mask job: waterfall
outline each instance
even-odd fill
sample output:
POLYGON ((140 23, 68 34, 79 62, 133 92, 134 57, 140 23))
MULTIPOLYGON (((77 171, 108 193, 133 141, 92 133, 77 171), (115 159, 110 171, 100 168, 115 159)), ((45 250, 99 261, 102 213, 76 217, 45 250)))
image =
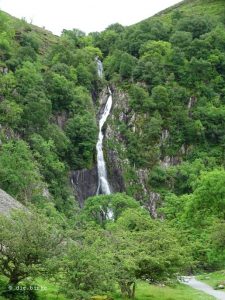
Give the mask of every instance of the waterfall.
POLYGON ((108 87, 109 95, 107 101, 105 105, 103 113, 99 121, 99 130, 98 141, 96 146, 97 154, 97 160, 98 180, 98 184, 97 195, 100 194, 107 194, 105 195, 111 194, 110 187, 109 183, 107 179, 107 173, 106 166, 103 153, 103 137, 102 128, 106 121, 109 115, 112 105, 112 94, 110 89, 108 87))
POLYGON ((97 69, 98 75, 101 79, 103 76, 103 65, 101 61, 98 57, 98 55, 95 59, 97 64, 97 69))

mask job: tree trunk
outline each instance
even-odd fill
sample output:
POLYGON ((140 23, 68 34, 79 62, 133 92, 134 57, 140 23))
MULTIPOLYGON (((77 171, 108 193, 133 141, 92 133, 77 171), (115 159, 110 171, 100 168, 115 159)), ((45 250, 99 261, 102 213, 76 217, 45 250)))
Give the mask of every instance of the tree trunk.
POLYGON ((134 299, 135 297, 136 283, 134 282, 120 282, 120 287, 123 298, 134 299))

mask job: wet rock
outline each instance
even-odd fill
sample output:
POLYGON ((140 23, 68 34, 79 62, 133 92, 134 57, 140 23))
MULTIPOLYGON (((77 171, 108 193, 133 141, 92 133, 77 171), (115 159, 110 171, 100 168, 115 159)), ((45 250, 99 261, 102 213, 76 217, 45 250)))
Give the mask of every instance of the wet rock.
POLYGON ((113 150, 108 150, 107 153, 107 157, 108 173, 108 177, 110 184, 113 193, 120 192, 124 192, 125 190, 125 184, 123 176, 123 172, 120 160, 119 160, 117 152, 113 150))
POLYGON ((72 186, 73 186, 76 198, 78 200, 80 208, 81 207, 83 207, 85 199, 92 196, 96 195, 97 190, 98 186, 98 181, 97 166, 96 166, 90 170, 86 169, 85 169, 74 171, 71 173, 71 177, 70 178, 72 186))

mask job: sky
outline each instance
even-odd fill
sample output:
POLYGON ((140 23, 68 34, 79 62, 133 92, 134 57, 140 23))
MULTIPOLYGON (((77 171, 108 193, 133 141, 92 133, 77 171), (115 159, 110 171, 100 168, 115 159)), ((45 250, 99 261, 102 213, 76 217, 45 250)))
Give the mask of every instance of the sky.
POLYGON ((77 28, 87 33, 97 31, 102 31, 109 25, 117 22, 125 26, 133 24, 145 19, 166 8, 181 1, 179 0, 0 0, 0 9, 9 13, 10 14, 19 18, 25 18, 28 22, 45 28, 51 31, 55 34, 59 35, 63 29, 70 29, 77 28))

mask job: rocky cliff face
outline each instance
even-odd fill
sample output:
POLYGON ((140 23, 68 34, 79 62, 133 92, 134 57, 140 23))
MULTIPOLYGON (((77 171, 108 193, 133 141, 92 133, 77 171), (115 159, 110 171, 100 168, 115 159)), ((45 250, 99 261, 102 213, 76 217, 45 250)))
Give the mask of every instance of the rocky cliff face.
POLYGON ((95 167, 89 170, 87 169, 78 170, 71 173, 71 183, 73 187, 75 195, 80 207, 83 207, 85 199, 92 196, 96 195, 96 193, 98 186, 98 181, 97 166, 93 166, 95 167))
MULTIPOLYGON (((71 172, 70 179, 72 187, 73 187, 75 196, 78 202, 80 207, 83 207, 85 200, 89 197, 96 195, 97 190, 98 186, 98 177, 97 166, 96 164, 90 169, 84 169, 73 171, 71 172)), ((106 87, 102 92, 99 97, 99 108, 96 116, 97 122, 103 112, 105 103, 106 103, 108 97, 108 93, 106 87)), ((96 99, 92 99, 95 100, 97 106, 97 102, 96 99)))
POLYGON ((16 200, 13 198, 8 194, 2 190, 0 188, 0 214, 8 215, 13 209, 22 209, 24 208, 22 204, 21 204, 16 200))
POLYGON ((148 184, 148 179, 149 169, 139 169, 132 165, 127 157, 126 141, 125 139, 118 129, 118 121, 131 128, 134 133, 136 129, 136 116, 129 106, 129 99, 127 94, 121 91, 114 89, 113 98, 113 107, 106 130, 106 140, 105 144, 107 165, 109 180, 114 192, 122 192, 124 191, 131 195, 141 202, 155 219, 157 216, 156 208, 161 199, 160 195, 149 189, 148 184))
MULTIPOLYGON (((113 193, 120 192, 125 192, 140 201, 149 211, 153 218, 157 218, 157 208, 160 204, 162 200, 161 195, 149 187, 149 175, 151 171, 150 167, 143 168, 139 168, 132 164, 128 158, 126 139, 121 132, 119 126, 122 125, 130 128, 132 132, 137 133, 137 125, 140 120, 140 116, 136 115, 129 106, 129 96, 124 92, 115 88, 112 88, 113 96, 113 103, 111 112, 106 124, 103 128, 104 136, 104 155, 107 165, 108 179, 113 193)), ((90 170, 85 169, 71 172, 71 182, 74 189, 75 195, 79 203, 80 207, 83 207, 85 199, 95 195, 98 187, 98 179, 97 168, 96 165, 90 170)), ((162 157, 160 150, 156 160, 157 164, 163 168, 167 168, 173 165, 179 164, 181 161, 181 155, 171 157, 167 156, 162 157)), ((99 120, 108 96, 107 89, 104 89, 100 95, 99 100, 99 109, 96 118, 99 120)), ((161 137, 156 147, 158 149, 166 143, 170 136, 169 130, 164 129, 162 132, 161 137)), ((182 148, 180 155, 184 151, 182 148)))

